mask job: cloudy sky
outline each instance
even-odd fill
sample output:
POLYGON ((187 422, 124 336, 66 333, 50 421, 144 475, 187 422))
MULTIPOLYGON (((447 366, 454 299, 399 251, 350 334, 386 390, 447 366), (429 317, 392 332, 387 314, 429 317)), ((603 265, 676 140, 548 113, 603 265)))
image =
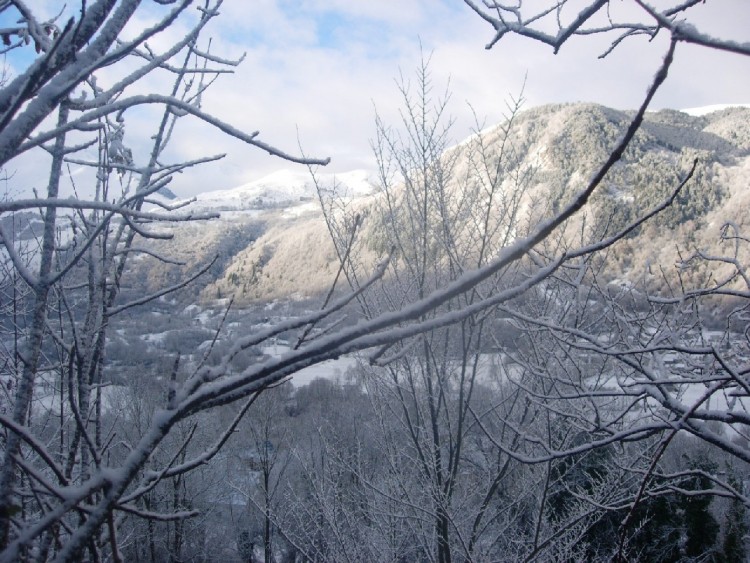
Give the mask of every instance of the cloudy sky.
MULTIPOLYGON (((502 119, 506 99, 524 89, 525 107, 554 102, 590 101, 628 110, 637 106, 667 47, 664 36, 650 42, 641 36, 625 42, 606 59, 597 59, 608 43, 598 36, 572 39, 556 56, 550 48, 520 37, 506 37, 490 50, 485 49, 493 30, 460 0, 227 0, 206 35, 212 37, 212 53, 227 57, 246 57, 234 75, 221 77, 203 100, 203 109, 247 131, 260 130, 262 140, 290 152, 298 152, 298 138, 306 154, 331 157, 330 172, 373 167, 369 143, 374 134, 374 108, 389 122, 397 122, 400 99, 394 78, 411 75, 420 61, 420 47, 431 56, 435 89, 442 91, 450 80, 450 113, 456 119, 453 134, 457 141, 471 133, 473 118, 469 103, 488 126, 502 119)), ((712 104, 750 102, 750 58, 686 46, 678 49, 674 66, 653 107, 687 108, 712 104)), ((289 164, 225 138, 196 121, 182 120, 173 144, 174 155, 191 157, 220 152, 228 153, 227 159, 176 179, 172 187, 180 196, 216 189, 226 189, 251 181, 289 164)), ((696 7, 690 21, 711 35, 745 41, 750 39, 750 2, 746 0, 709 0, 708 5, 696 7)), ((141 136, 148 135, 146 121, 133 116, 127 127, 126 142, 137 148, 141 136)), ((633 4, 632 0, 612 0, 612 17, 624 17, 633 4)), ((185 21, 151 44, 158 50, 184 29, 185 21)), ((583 2, 571 0, 571 9, 562 16, 571 18, 583 2)), ((147 13, 134 20, 132 30, 143 26, 149 17, 147 13)), ((531 0, 527 5, 543 5, 542 0, 531 0)))

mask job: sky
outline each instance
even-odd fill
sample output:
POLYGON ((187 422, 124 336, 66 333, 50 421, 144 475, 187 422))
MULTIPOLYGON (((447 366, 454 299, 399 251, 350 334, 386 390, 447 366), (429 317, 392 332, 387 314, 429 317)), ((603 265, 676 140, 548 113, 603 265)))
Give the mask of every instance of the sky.
MULTIPOLYGON (((401 101, 396 78, 411 79, 423 53, 430 58, 435 92, 450 91, 449 113, 455 120, 453 136, 457 142, 471 134, 477 114, 481 127, 502 121, 508 99, 523 94, 526 108, 549 103, 587 101, 622 109, 637 107, 666 50, 666 37, 628 39, 605 59, 598 58, 609 42, 596 36, 574 38, 555 55, 551 48, 521 37, 507 36, 488 51, 484 46, 493 38, 493 30, 460 0, 227 0, 205 34, 211 38, 211 52, 222 57, 245 59, 232 75, 221 76, 203 98, 203 109, 243 130, 260 132, 260 139, 290 153, 330 158, 329 173, 375 167, 369 141, 375 136, 375 109, 387 123, 397 126, 401 101)), ((170 188, 180 196, 235 187, 280 169, 295 166, 231 139, 194 119, 183 119, 176 130, 169 157, 194 158, 210 153, 228 153, 224 160, 178 176, 170 188)), ((750 58, 691 46, 680 47, 668 80, 654 100, 653 109, 668 107, 678 109, 714 104, 750 103, 750 58)), ((690 22, 710 35, 742 41, 750 40, 750 2, 746 0, 710 0, 692 11, 690 22)), ((130 114, 127 121, 125 143, 141 156, 154 116, 130 114)), ((150 43, 157 50, 165 48, 187 28, 188 20, 181 21, 150 43)), ((130 23, 129 34, 144 27, 160 8, 146 0, 143 12, 130 23)), ((612 0, 612 17, 631 18, 632 0, 612 0)), ((53 14, 57 1, 38 0, 39 11, 53 14)), ((576 14, 584 0, 571 0, 571 8, 562 14, 564 20, 576 14)), ((38 177, 19 175, 18 179, 34 185, 44 180, 37 165, 38 177)), ((99 79, 104 83, 116 79, 116 72, 103 71, 99 79)), ((21 67, 30 50, 7 63, 21 67)), ((154 78, 140 87, 145 89, 161 87, 154 78)), ((528 6, 548 5, 548 0, 530 0, 528 6)))

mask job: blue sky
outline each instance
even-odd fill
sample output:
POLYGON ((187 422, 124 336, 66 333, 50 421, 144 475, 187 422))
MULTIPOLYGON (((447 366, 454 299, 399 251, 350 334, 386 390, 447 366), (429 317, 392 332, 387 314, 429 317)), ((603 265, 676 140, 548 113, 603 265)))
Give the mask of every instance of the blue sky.
MULTIPOLYGON (((375 106, 386 120, 396 123, 400 101, 394 79, 401 71, 407 76, 419 63, 421 47, 432 54, 433 79, 441 89, 450 80, 452 95, 450 112, 455 118, 454 136, 457 141, 470 134, 473 120, 467 101, 489 125, 503 118, 504 100, 525 88, 526 107, 553 102, 590 101, 624 109, 637 106, 666 49, 665 37, 648 42, 642 37, 627 41, 604 61, 597 58, 606 44, 594 37, 575 38, 556 55, 547 47, 519 37, 508 37, 488 51, 483 47, 492 37, 492 29, 459 0, 226 0, 210 31, 213 53, 229 57, 247 56, 234 75, 222 77, 204 99, 205 109, 247 131, 260 130, 262 139, 294 153, 299 141, 308 154, 331 157, 333 172, 373 166, 369 143, 374 134, 375 106)), ((688 47, 679 49, 670 77, 653 104, 655 109, 663 107, 683 108, 720 103, 750 103, 750 58, 688 47)), ((228 152, 226 161, 180 176, 172 188, 181 195, 236 186, 289 165, 227 139, 195 121, 181 123, 174 145, 175 156, 195 157, 210 152, 228 152)), ((746 0, 720 0, 697 7, 695 25, 714 35, 746 40, 750 26, 750 3, 746 0)), ((148 118, 132 116, 126 130, 126 142, 135 143, 148 133, 148 118)), ((158 6, 146 0, 143 12, 130 29, 142 29, 158 6)), ((151 43, 156 49, 163 48, 185 27, 182 23, 151 43)), ((52 15, 59 3, 51 0, 39 0, 34 3, 41 14, 52 15)), ((613 10, 625 10, 632 2, 613 1, 613 10)), ((23 62, 9 57, 11 65, 23 62)), ((666 0, 653 0, 657 7, 666 0)), ((101 81, 111 78, 104 72, 101 81)))

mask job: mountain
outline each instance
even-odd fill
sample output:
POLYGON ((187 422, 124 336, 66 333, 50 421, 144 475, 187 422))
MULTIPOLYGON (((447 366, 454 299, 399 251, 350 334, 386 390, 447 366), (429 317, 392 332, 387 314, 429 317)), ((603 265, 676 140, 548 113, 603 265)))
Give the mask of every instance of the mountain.
MULTIPOLYGON (((647 113, 643 126, 621 160, 610 173, 585 212, 567 226, 571 233, 577 233, 585 216, 586 226, 593 233, 597 227, 612 233, 663 200, 686 174, 695 159, 698 163, 695 174, 672 207, 622 241, 611 251, 610 279, 627 283, 653 276, 654 264, 672 272, 680 258, 698 249, 714 247, 723 226, 729 221, 748 233, 750 201, 750 108, 729 107, 710 112, 665 110, 647 113)), ((325 290, 334 278, 338 263, 317 199, 314 183, 308 172, 301 168, 294 171, 284 170, 234 189, 200 194, 189 209, 221 211, 223 217, 217 221, 169 226, 176 232, 174 242, 152 241, 157 251, 179 256, 193 271, 217 254, 218 260, 190 297, 207 301, 232 295, 240 302, 264 301, 293 296, 309 296, 325 290)), ((487 154, 499 154, 504 137, 503 131, 509 127, 507 143, 502 146, 507 189, 512 189, 514 173, 529 173, 522 204, 524 221, 533 222, 556 211, 576 194, 605 159, 634 114, 593 104, 562 104, 536 107, 516 115, 512 123, 498 124, 450 148, 443 157, 453 159, 455 179, 460 179, 470 167, 480 141, 487 154)), ((367 172, 357 171, 335 177, 326 174, 318 176, 318 185, 344 194, 346 205, 360 210, 364 219, 360 236, 375 242, 382 227, 367 216, 377 197, 367 172)), ((144 258, 135 263, 133 273, 154 289, 179 280, 180 271, 144 258)), ((377 258, 377 243, 365 244, 365 263, 374 263, 377 258)), ((462 190, 461 182, 455 180, 452 189, 462 190)))
POLYGON ((280 170, 259 179, 231 189, 213 191, 199 194, 189 206, 189 210, 202 211, 241 211, 297 208, 301 206, 317 209, 317 200, 316 181, 320 184, 329 185, 335 183, 351 198, 371 193, 372 187, 369 173, 364 170, 356 170, 341 174, 317 173, 314 180, 309 171, 301 167, 296 170, 280 170))

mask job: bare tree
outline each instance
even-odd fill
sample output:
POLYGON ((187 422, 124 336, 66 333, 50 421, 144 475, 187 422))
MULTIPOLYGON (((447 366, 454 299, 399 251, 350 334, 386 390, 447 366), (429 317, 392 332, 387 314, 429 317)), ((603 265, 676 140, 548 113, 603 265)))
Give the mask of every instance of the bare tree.
POLYGON ((668 34, 675 42, 697 45, 743 55, 750 55, 750 46, 731 40, 709 36, 688 20, 693 9, 703 2, 699 0, 690 0, 679 2, 665 2, 669 6, 658 8, 643 0, 634 0, 638 8, 634 10, 620 10, 609 0, 592 0, 580 3, 564 0, 533 5, 523 0, 518 0, 512 4, 485 0, 478 2, 474 0, 463 0, 467 5, 493 28, 495 33, 487 48, 492 48, 508 34, 517 34, 548 45, 557 53, 569 41, 579 37, 605 35, 612 38, 609 48, 599 56, 604 57, 626 40, 636 37, 652 38, 661 33, 668 34))
MULTIPOLYGON (((561 553, 586 554, 585 540, 602 521, 604 512, 621 508, 632 488, 632 473, 613 466, 597 472, 582 485, 566 484, 568 477, 553 454, 535 468, 518 468, 536 453, 582 447, 581 433, 592 429, 550 406, 541 409, 537 397, 559 387, 552 381, 528 381, 533 370, 522 370, 516 347, 529 351, 550 374, 558 351, 537 345, 538 330, 524 326, 533 342, 514 337, 508 346, 498 336, 498 326, 506 326, 514 311, 527 311, 529 318, 543 317, 561 295, 552 290, 557 279, 589 261, 623 235, 597 231, 574 242, 561 224, 535 246, 466 292, 446 299, 417 320, 426 324, 442 315, 458 315, 455 324, 437 327, 372 353, 363 369, 363 380, 380 421, 379 458, 386 460, 387 481, 358 474, 363 486, 382 502, 401 505, 398 510, 413 528, 412 545, 418 545, 423 557, 436 561, 508 558, 521 560, 561 553), (577 489, 569 506, 553 510, 550 499, 565 487, 577 489), (524 285, 552 264, 558 264, 535 283, 524 285), (502 364, 499 353, 507 348, 512 367, 502 364)), ((491 262, 502 250, 535 230, 545 217, 529 206, 527 189, 535 174, 517 143, 516 120, 520 101, 509 104, 509 120, 452 148, 448 144, 450 126, 445 98, 436 96, 425 60, 411 83, 400 81, 404 104, 401 127, 391 129, 378 119, 374 148, 379 165, 379 188, 370 206, 354 209, 327 199, 332 192, 319 189, 327 220, 349 283, 357 289, 373 250, 392 253, 381 292, 369 291, 358 299, 364 318, 375 318, 384 311, 395 312, 491 262)), ((580 404, 583 419, 594 418, 596 406, 584 399, 580 404)))
MULTIPOLYGON (((109 481, 102 463, 111 457, 112 435, 102 425, 102 393, 107 380, 104 347, 109 320, 119 313, 179 289, 196 277, 126 303, 119 299, 121 279, 130 255, 144 252, 137 240, 169 236, 148 228, 147 223, 210 219, 208 215, 183 214, 164 206, 162 213, 142 210, 151 195, 167 185, 175 173, 221 158, 221 154, 173 164, 164 162, 165 152, 179 118, 191 115, 249 144, 288 160, 310 163, 317 161, 290 156, 261 142, 255 134, 246 134, 200 110, 200 98, 207 87, 237 64, 201 49, 198 40, 207 23, 217 15, 221 2, 204 2, 193 19, 188 10, 192 2, 172 2, 158 23, 127 42, 119 39, 123 27, 138 10, 139 1, 83 3, 79 19, 72 18, 61 28, 54 18, 43 22, 21 2, 2 4, 1 11, 16 11, 24 24, 3 34, 22 39, 7 46, 13 50, 32 40, 39 55, 25 72, 4 84, 2 128, 3 166, 13 166, 13 159, 29 151, 45 151, 52 157, 46 196, 3 201, 2 213, 11 214, 40 208, 43 231, 32 263, 15 240, 13 225, 4 225, 0 234, 10 269, 6 278, 13 292, 14 339, 25 341, 6 355, 7 416, 3 416, 5 451, 0 482, 0 518, 3 558, 13 559, 33 546, 36 558, 73 559, 85 544, 94 560, 104 545, 102 521, 108 519, 106 544, 114 559, 121 559, 117 542, 117 524, 110 510, 116 501, 124 510, 148 518, 155 518, 132 505, 149 490, 148 486, 124 503, 119 499, 104 500, 109 481), (125 139, 125 113, 146 105, 161 105, 150 153, 145 163, 136 163, 125 139), (161 54, 155 52, 145 43, 172 25, 179 18, 193 20, 191 31, 161 54), (132 86, 149 74, 160 74, 172 83, 167 94, 131 95, 132 86), (91 185, 79 186, 65 174, 71 165, 92 169, 91 185), (53 407, 34 408, 32 400, 40 385, 52 386, 53 407), (62 490, 83 484, 95 475, 100 484, 82 491, 79 499, 71 502, 62 490), (105 87, 96 81, 97 69, 123 69, 113 84, 105 87), (28 327, 21 333, 15 320, 19 303, 30 306, 28 327), (111 506, 92 520, 79 504, 103 502, 111 506), (90 199, 60 197, 61 187, 67 180, 80 195, 91 193, 90 199), (45 428, 51 415, 60 422, 52 437, 45 428), (25 300, 18 295, 27 288, 31 295, 25 300), (56 114, 56 124, 47 119, 56 114)), ((185 511, 166 517, 179 520, 191 515, 185 511)), ((133 466, 128 481, 142 469, 133 466)))
POLYGON ((277 513, 282 511, 282 495, 280 490, 285 480, 285 473, 292 457, 290 445, 292 430, 287 420, 290 402, 291 384, 287 384, 267 390, 258 398, 250 414, 237 429, 244 439, 234 441, 232 461, 236 468, 229 480, 233 488, 246 499, 247 520, 258 524, 252 527, 246 522, 240 532, 250 544, 259 539, 263 547, 264 561, 273 561, 278 535, 275 522, 278 518, 277 513))
MULTIPOLYGON (((364 315, 372 318, 385 311, 399 311, 407 302, 424 298, 468 271, 484 266, 517 235, 519 211, 530 171, 520 162, 508 137, 519 102, 511 102, 509 118, 491 140, 477 134, 463 146, 450 148, 450 119, 447 115, 447 94, 440 96, 430 78, 428 60, 424 60, 412 84, 401 78, 400 87, 404 103, 400 129, 390 129, 378 118, 374 148, 378 164, 378 195, 368 220, 362 227, 381 234, 381 250, 394 249, 382 293, 361 299, 364 315)), ((470 409, 483 383, 481 374, 487 370, 485 351, 490 340, 492 306, 478 314, 401 342, 381 353, 364 377, 382 420, 384 455, 390 460, 393 482, 386 490, 409 491, 403 501, 413 522, 422 522, 420 543, 434 561, 448 562, 456 557, 483 558, 475 550, 481 545, 487 506, 494 502, 508 469, 508 458, 497 459, 493 476, 481 484, 473 482, 470 488, 462 477, 473 462, 469 439, 473 427, 470 409)), ((464 294, 446 300, 417 320, 422 322, 469 307, 514 282, 514 269, 507 267, 464 294)), ((353 269, 347 273, 353 281, 362 277, 353 269)))

